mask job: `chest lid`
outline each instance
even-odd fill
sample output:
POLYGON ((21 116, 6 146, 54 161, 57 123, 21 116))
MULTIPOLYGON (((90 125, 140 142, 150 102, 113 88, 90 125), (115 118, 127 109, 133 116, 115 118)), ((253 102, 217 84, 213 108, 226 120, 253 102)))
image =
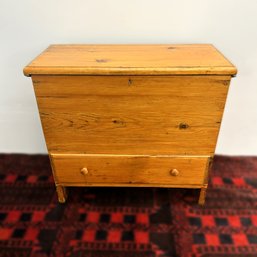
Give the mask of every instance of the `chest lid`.
POLYGON ((197 75, 195 74, 204 75, 235 75, 237 71, 234 65, 229 62, 214 46, 207 44, 175 45, 168 45, 164 44, 158 45, 146 45, 51 45, 28 65, 24 69, 25 76, 37 75, 197 75))

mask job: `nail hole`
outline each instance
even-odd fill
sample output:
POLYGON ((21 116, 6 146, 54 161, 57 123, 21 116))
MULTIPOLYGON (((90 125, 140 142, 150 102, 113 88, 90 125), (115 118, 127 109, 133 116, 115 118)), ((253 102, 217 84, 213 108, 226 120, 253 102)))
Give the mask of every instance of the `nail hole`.
POLYGON ((131 86, 132 84, 132 79, 128 79, 128 85, 131 86))
POLYGON ((113 119, 112 121, 114 124, 118 124, 125 125, 125 122, 122 120, 113 119))

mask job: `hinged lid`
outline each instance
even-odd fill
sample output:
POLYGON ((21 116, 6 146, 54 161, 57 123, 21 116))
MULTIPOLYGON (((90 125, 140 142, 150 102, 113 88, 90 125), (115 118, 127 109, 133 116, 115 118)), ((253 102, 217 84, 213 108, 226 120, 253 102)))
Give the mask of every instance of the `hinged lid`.
POLYGON ((212 45, 204 44, 193 44, 191 45, 51 45, 45 51, 32 61, 29 65, 24 68, 24 75, 29 76, 36 74, 45 75, 49 74, 54 75, 111 75, 181 75, 204 74, 221 75, 235 75, 237 71, 235 67, 212 45))

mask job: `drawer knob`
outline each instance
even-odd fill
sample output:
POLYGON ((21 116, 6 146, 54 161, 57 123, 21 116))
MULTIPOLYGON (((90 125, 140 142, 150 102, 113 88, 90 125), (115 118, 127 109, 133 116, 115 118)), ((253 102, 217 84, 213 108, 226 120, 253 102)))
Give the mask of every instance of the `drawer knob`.
POLYGON ((80 170, 82 171, 80 171, 82 175, 84 175, 88 174, 88 169, 85 167, 80 170))
POLYGON ((179 175, 179 171, 176 169, 172 169, 170 172, 171 175, 174 176, 178 176, 179 175))

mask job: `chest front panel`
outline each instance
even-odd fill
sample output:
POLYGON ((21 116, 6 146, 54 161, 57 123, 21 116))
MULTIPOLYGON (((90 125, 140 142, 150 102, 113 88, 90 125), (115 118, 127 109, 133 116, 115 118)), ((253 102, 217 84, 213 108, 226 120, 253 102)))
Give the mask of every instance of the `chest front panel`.
POLYGON ((165 155, 213 155, 230 80, 229 76, 33 76, 33 81, 47 145, 50 152, 63 153, 106 154, 165 155))

